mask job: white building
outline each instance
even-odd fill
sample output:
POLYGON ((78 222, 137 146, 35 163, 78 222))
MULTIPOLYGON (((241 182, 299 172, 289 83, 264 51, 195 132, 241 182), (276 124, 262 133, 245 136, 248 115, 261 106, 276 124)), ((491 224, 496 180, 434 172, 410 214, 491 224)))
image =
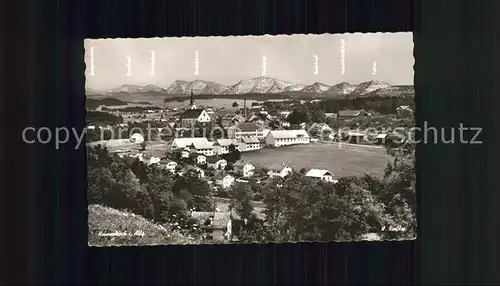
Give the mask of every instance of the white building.
POLYGON ((188 172, 193 172, 193 173, 198 175, 199 178, 204 178, 205 176, 205 171, 198 167, 189 167, 185 169, 178 174, 182 176, 188 172))
POLYGON ((333 174, 327 170, 317 169, 311 169, 304 175, 307 177, 308 177, 321 180, 327 182, 335 182, 335 180, 333 178, 333 174))
POLYGON ((192 126, 198 122, 199 123, 204 123, 211 122, 211 118, 209 114, 203 109, 187 109, 181 116, 181 126, 184 127, 188 128, 192 126))
POLYGON ((172 172, 175 172, 176 166, 177 168, 177 163, 175 161, 169 160, 164 160, 160 161, 160 164, 164 165, 166 169, 172 172))
POLYGON ((253 136, 246 136, 240 138, 239 146, 239 150, 242 152, 244 152, 258 150, 262 147, 260 147, 260 142, 258 138, 253 136))
POLYGON ((232 126, 228 128, 228 137, 232 139, 239 139, 242 137, 249 136, 253 136, 259 138, 257 139, 263 138, 263 131, 261 127, 254 123, 250 122, 245 122, 247 123, 239 123, 232 126))
POLYGON ((144 142, 144 137, 139 133, 135 133, 129 138, 130 142, 135 143, 139 143, 139 144, 143 142, 144 142))
POLYGON ((250 177, 254 175, 255 170, 255 166, 251 163, 247 161, 240 160, 236 162, 233 165, 235 172, 236 172, 244 177, 250 177))
POLYGON ((280 177, 283 178, 292 173, 293 169, 285 163, 283 161, 282 163, 276 164, 271 165, 267 174, 268 174, 270 178, 280 177))
POLYGON ((215 154, 220 155, 229 153, 229 147, 230 145, 234 145, 237 149, 238 147, 238 141, 235 139, 218 139, 213 143, 214 153, 215 154))
POLYGON ((189 147, 191 153, 204 154, 202 155, 209 156, 213 156, 214 154, 214 150, 213 146, 211 142, 207 141, 206 142, 196 141, 197 142, 193 142, 189 147))
POLYGON ((310 137, 307 132, 308 131, 302 130, 271 130, 266 137, 266 144, 271 145, 269 146, 277 147, 298 144, 310 144, 310 137))
POLYGON ((195 142, 203 144, 209 144, 209 142, 207 138, 203 137, 197 137, 193 138, 191 137, 187 137, 185 138, 176 138, 172 141, 171 148, 173 150, 181 149, 188 150, 191 145, 195 142))
POLYGON ((202 154, 198 154, 196 157, 196 164, 200 164, 202 165, 207 163, 207 158, 206 156, 202 154))
POLYGON ((220 186, 223 188, 228 188, 234 184, 235 178, 229 174, 222 174, 224 175, 215 176, 215 181, 216 185, 220 186))
POLYGON ((218 170, 223 170, 225 169, 227 165, 227 161, 224 159, 217 156, 207 157, 207 164, 209 168, 212 168, 218 170))

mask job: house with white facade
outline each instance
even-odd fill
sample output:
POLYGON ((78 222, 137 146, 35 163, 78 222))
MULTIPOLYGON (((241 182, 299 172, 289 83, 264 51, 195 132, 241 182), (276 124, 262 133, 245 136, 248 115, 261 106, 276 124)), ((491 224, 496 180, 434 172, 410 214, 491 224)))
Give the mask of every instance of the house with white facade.
POLYGON ((192 172, 196 174, 201 178, 203 178, 205 177, 205 173, 204 170, 198 167, 189 166, 180 172, 180 175, 183 175, 188 172, 192 172))
POLYGON ((189 147, 189 149, 191 153, 202 154, 206 156, 213 156, 214 154, 214 152, 213 143, 208 141, 204 142, 200 141, 194 141, 189 147))
POLYGON ((227 161, 224 159, 218 156, 211 156, 213 157, 209 157, 205 160, 207 161, 207 166, 210 168, 218 170, 223 170, 225 169, 227 165, 227 161))
POLYGON ((266 144, 273 147, 278 147, 290 145, 301 144, 310 144, 310 137, 306 130, 271 130, 266 137, 266 144))
POLYGON ((327 182, 337 182, 333 178, 334 175, 330 172, 328 170, 316 169, 311 169, 304 175, 307 177, 315 179, 320 180, 327 182))
POLYGON ((147 163, 149 165, 158 165, 160 163, 161 159, 160 157, 153 155, 144 155, 143 158, 143 162, 147 163))
POLYGON ((293 170, 287 163, 284 162, 280 163, 274 164, 269 167, 268 176, 271 178, 279 177, 283 178, 292 173, 293 170))
POLYGON ((214 154, 218 155, 227 154, 229 153, 229 147, 230 145, 234 145, 237 149, 238 147, 238 141, 235 139, 217 139, 213 144, 214 154))
POLYGON ((203 137, 188 137, 184 138, 176 138, 172 141, 171 145, 171 149, 173 150, 177 150, 182 149, 188 151, 193 143, 196 142, 200 144, 209 144, 209 142, 207 138, 203 137))
POLYGON ((263 128, 256 124, 251 122, 247 122, 243 123, 239 123, 232 126, 228 128, 228 137, 231 139, 239 139, 242 137, 249 136, 253 136, 259 138, 264 138, 263 135, 263 128))
POLYGON ((196 162, 196 164, 203 165, 207 163, 207 156, 206 156, 203 154, 196 154, 195 160, 196 162))
POLYGON ((130 142, 134 143, 138 143, 139 144, 143 142, 144 142, 144 137, 139 133, 135 133, 129 138, 130 142))
POLYGON ((246 152, 251 151, 258 150, 262 147, 260 147, 260 142, 258 138, 254 136, 244 136, 239 139, 238 148, 241 152, 246 152))
POLYGON ((160 162, 161 165, 165 167, 165 168, 171 172, 175 172, 175 170, 178 164, 174 161, 167 159, 162 159, 160 162))
POLYGON ((234 171, 243 177, 252 177, 254 174, 255 170, 255 166, 251 163, 247 161, 241 160, 239 160, 233 164, 234 171))
POLYGON ((214 177, 215 183, 218 186, 223 188, 227 188, 231 187, 234 183, 235 182, 235 178, 229 174, 219 174, 214 177))
POLYGON ((180 118, 181 122, 181 126, 187 128, 191 127, 197 123, 206 123, 211 122, 211 118, 209 114, 203 109, 188 109, 181 114, 180 118))

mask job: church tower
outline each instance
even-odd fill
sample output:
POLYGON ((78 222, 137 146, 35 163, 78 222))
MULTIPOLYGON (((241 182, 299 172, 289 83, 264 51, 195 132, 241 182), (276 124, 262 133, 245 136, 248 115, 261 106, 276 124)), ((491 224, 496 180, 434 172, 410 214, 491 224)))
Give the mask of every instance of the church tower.
POLYGON ((191 89, 190 98, 190 109, 196 109, 196 105, 194 103, 194 97, 193 92, 191 89))

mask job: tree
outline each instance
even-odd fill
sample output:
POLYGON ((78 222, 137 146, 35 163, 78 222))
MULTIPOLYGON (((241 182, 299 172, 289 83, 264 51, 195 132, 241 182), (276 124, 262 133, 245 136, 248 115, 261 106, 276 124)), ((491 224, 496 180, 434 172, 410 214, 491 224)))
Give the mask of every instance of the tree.
POLYGON ((307 173, 307 169, 303 168, 301 168, 299 172, 301 172, 299 173, 303 175, 307 173))
POLYGON ((288 115, 287 120, 290 124, 294 125, 298 125, 302 123, 307 121, 307 114, 298 110, 294 110, 291 114, 288 115))
POLYGON ((233 192, 233 198, 230 205, 230 209, 234 209, 243 221, 244 220, 248 219, 253 210, 253 206, 251 205, 252 193, 251 187, 245 183, 237 183, 232 186, 233 192))
POLYGON ((239 107, 238 106, 238 104, 236 101, 232 103, 232 107, 235 108, 239 107))
POLYGON ((320 123, 324 123, 326 122, 326 118, 325 114, 322 110, 318 110, 316 109, 312 111, 309 122, 320 123))
POLYGON ((146 150, 147 144, 147 143, 148 142, 144 141, 140 143, 141 149, 142 151, 146 150))
POLYGON ((228 152, 227 154, 223 154, 222 157, 229 163, 233 163, 241 159, 241 154, 240 152, 234 144, 231 144, 228 148, 228 152))

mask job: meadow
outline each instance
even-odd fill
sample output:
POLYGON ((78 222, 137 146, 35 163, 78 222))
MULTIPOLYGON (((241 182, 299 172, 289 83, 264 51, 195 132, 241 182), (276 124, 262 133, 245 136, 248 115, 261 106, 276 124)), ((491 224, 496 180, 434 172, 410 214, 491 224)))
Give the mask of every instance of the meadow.
POLYGON ((352 176, 358 176, 366 174, 370 174, 378 176, 382 175, 387 164, 391 159, 384 148, 361 146, 346 144, 329 143, 319 144, 298 145, 275 148, 268 148, 255 152, 242 153, 241 158, 249 161, 260 167, 268 167, 275 163, 284 162, 288 162, 290 166, 298 171, 302 168, 311 169, 326 169, 335 174, 335 177, 352 176))

